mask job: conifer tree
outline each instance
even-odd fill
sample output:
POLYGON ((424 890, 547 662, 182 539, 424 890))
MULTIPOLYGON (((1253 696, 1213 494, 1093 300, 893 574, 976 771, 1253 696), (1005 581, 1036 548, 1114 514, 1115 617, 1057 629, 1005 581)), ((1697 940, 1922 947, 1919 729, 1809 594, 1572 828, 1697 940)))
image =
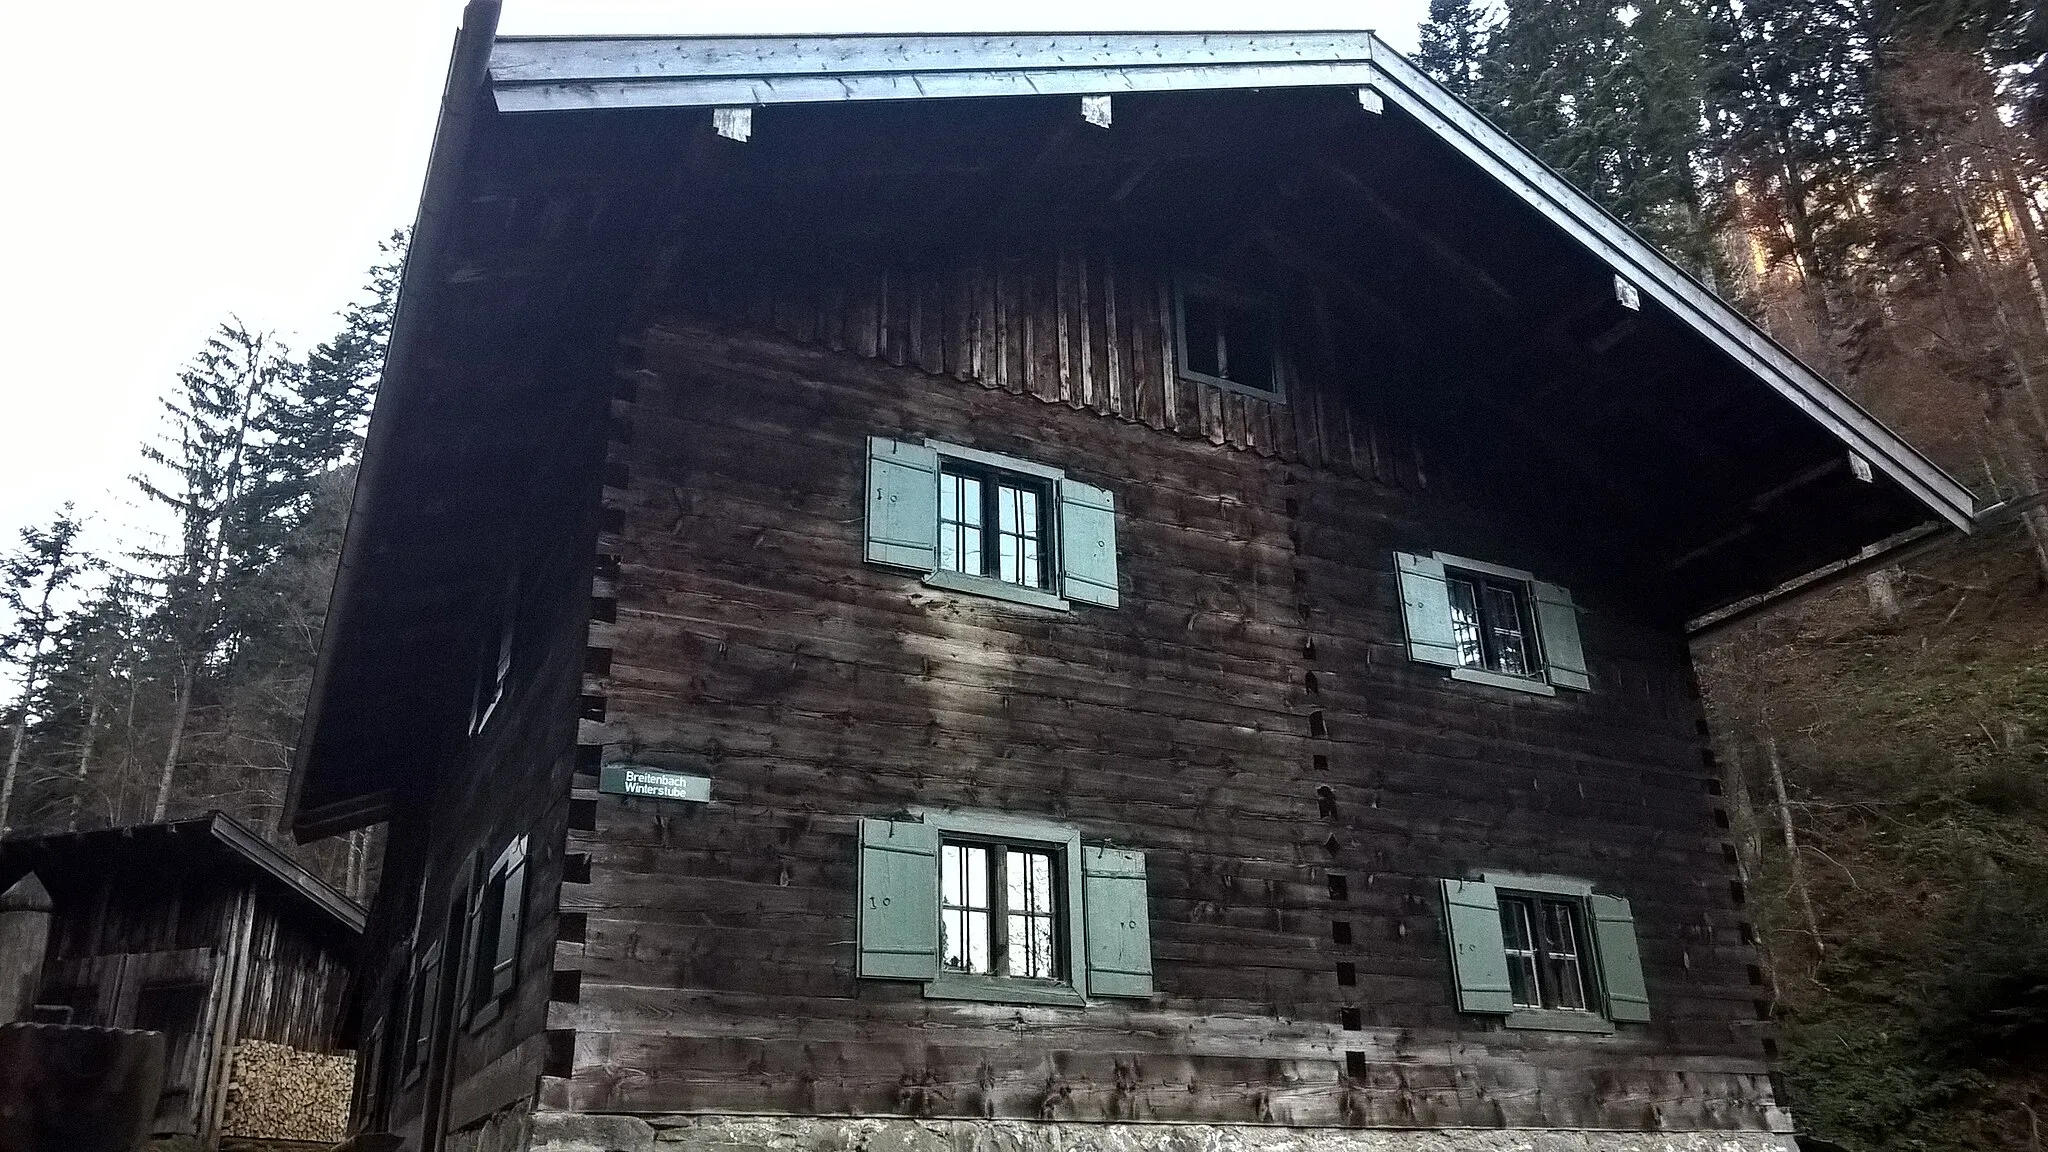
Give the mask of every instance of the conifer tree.
POLYGON ((67 504, 47 528, 23 528, 20 548, 0 562, 0 607, 6 608, 11 619, 6 632, 0 632, 0 657, 20 668, 22 688, 15 707, 4 774, 0 774, 0 836, 10 827, 12 805, 25 750, 34 701, 43 688, 49 644, 56 632, 61 606, 58 597, 71 588, 88 564, 75 545, 82 526, 67 504))
POLYGON ((173 698, 166 753, 149 819, 164 820, 202 674, 227 640, 222 628, 223 602, 276 546, 260 530, 264 517, 248 498, 254 477, 254 438, 293 369, 268 339, 235 322, 223 325, 183 373, 164 404, 169 429, 161 443, 144 447, 144 457, 165 476, 137 475, 141 491, 176 514, 180 534, 176 550, 147 555, 159 568, 162 597, 159 620, 173 668, 173 698))

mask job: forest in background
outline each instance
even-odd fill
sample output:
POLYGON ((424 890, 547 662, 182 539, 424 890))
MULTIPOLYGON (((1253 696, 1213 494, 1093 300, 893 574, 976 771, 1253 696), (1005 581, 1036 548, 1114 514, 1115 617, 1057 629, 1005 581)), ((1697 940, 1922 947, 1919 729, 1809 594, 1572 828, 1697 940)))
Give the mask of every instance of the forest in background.
MULTIPOLYGON (((1975 490, 1981 504, 2039 493, 2048 458, 2048 212, 2048 8, 2004 0, 1433 0, 1417 61, 1975 490)), ((2048 515, 2037 508, 2009 524, 1713 636, 1696 646, 1749 913, 1766 947, 1757 1010, 1773 1019, 1781 1095, 1815 1145, 1878 1150, 2042 1147, 2041 1113, 2048 1110, 2048 515)))
MULTIPOLYGON (((1989 500, 2036 493, 2048 468, 2048 147, 2048 16, 2025 3, 1726 0, 1433 0, 1417 61, 1989 500)), ((2048 723, 2048 514, 2037 510, 1996 531, 1720 634, 1697 650, 1727 784, 1732 837, 1766 955, 1758 1011, 1775 1018, 1782 1093, 1807 1133, 1861 1150, 2039 1148, 2048 1101, 2048 723)), ((84 513, 67 508, 0 553, 0 664, 17 690, 0 711, 0 830, 24 835, 226 811, 282 844, 281 804, 403 260, 403 236, 393 236, 331 338, 300 354, 234 321, 223 326, 165 392, 163 435, 142 448, 134 493, 167 529, 160 544, 103 556, 80 549, 84 513)), ((351 896, 374 891, 377 843, 360 832, 293 852, 351 896)))
POLYGON ((341 891, 362 900, 373 891, 378 859, 374 833, 364 832, 300 849, 281 829, 282 804, 353 490, 355 469, 389 334, 406 240, 399 232, 383 243, 360 296, 343 310, 334 335, 301 354, 233 319, 221 325, 161 395, 161 431, 140 448, 132 493, 148 519, 142 546, 98 555, 81 546, 88 513, 67 506, 0 556, 0 665, 17 689, 0 714, 0 834, 27 835, 135 824, 224 811, 297 856, 341 891))

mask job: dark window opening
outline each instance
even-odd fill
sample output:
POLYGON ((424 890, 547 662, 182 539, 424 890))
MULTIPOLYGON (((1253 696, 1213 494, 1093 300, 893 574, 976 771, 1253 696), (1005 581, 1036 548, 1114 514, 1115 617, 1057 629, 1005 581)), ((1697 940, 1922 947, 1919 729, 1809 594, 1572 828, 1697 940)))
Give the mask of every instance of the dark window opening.
POLYGON ((942 844, 940 909, 942 964, 946 972, 1018 979, 1054 981, 1065 979, 1062 961, 1066 928, 1061 898, 1062 871, 1057 853, 1044 849, 975 841, 947 841, 942 844))
POLYGON ((1580 902, 1576 900, 1502 894, 1498 900, 1513 1002, 1517 1007, 1589 1011, 1592 1001, 1584 957, 1590 954, 1585 944, 1580 902))
POLYGON ((949 460, 943 465, 940 480, 940 567, 945 570, 991 578, 1033 589, 1049 588, 1051 582, 1048 513, 1051 495, 1046 482, 1016 474, 949 460))
POLYGON ((1237 296, 1185 285, 1179 293, 1180 347, 1183 371, 1190 376, 1275 395, 1281 391, 1276 318, 1271 309, 1237 296))
POLYGON ((1454 570, 1446 573, 1454 636, 1461 665, 1512 676, 1531 677, 1538 675, 1541 665, 1532 640, 1535 634, 1527 589, 1523 583, 1454 570))

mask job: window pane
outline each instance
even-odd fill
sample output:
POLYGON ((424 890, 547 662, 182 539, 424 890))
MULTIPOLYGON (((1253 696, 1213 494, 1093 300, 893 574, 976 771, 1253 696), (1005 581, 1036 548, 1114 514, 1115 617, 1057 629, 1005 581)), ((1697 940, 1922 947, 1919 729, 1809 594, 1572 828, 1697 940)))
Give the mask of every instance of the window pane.
POLYGON ((1008 920, 1007 929, 1010 948, 1010 976, 1053 980, 1059 976, 1054 949, 1054 919, 1049 916, 1031 916, 1012 912, 1008 920))
POLYGON ((988 889, 988 849, 980 847, 968 847, 967 852, 967 904, 970 908, 986 910, 989 906, 988 889))
POLYGON ((1054 911, 1054 901, 1051 860, 1049 854, 1033 853, 1029 856, 1032 897, 1026 905, 1030 912, 1049 914, 1054 911))
POLYGON ((989 850, 976 844, 944 843, 941 852, 941 876, 942 886, 940 906, 943 963, 948 970, 976 973, 990 973, 991 940, 989 936, 988 893, 989 850))
POLYGON ((975 477, 943 472, 940 482, 940 568, 977 575, 983 572, 981 550, 982 520, 981 481, 975 477))
POLYGON ((990 916, 985 912, 969 912, 967 916, 968 922, 968 970, 975 973, 987 974, 993 971, 991 960, 990 916))
POLYGON ((1529 675, 1531 670, 1524 633, 1521 597, 1518 591, 1509 587, 1489 583, 1485 587, 1485 617, 1493 643, 1496 670, 1513 675, 1529 675))
POLYGON ((998 578, 1029 587, 1040 587, 1044 581, 1038 559, 1042 526, 1039 493, 1032 489, 1005 485, 998 488, 998 578))
POLYGON ((1474 583, 1467 579, 1453 577, 1447 580, 1453 629, 1460 664, 1471 667, 1482 667, 1485 663, 1477 590, 1474 583))
POLYGON ((1190 292, 1183 295, 1183 331, 1188 370, 1211 376, 1221 376, 1221 309, 1214 299, 1190 292))
POLYGON ((1544 901, 1543 909, 1544 980, 1547 1004, 1552 1007, 1584 1010, 1589 1003, 1579 951, 1576 906, 1570 902, 1544 901))
POLYGON ((1513 1003, 1518 1006, 1540 1007, 1542 1002, 1539 987, 1537 955, 1534 945, 1533 928, 1529 901, 1520 898, 1500 897, 1499 908, 1513 1003))
POLYGON ((1272 390, 1274 386, 1274 343, 1269 319, 1256 309, 1231 309, 1225 332, 1226 371, 1223 375, 1232 381, 1263 390, 1272 390))

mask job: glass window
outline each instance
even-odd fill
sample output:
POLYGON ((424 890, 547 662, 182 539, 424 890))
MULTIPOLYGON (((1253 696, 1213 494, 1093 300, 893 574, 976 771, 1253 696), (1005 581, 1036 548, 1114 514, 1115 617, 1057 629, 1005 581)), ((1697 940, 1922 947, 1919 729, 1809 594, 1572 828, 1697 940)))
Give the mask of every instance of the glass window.
POLYGON ((1047 508, 1050 496, 1047 484, 1034 478, 949 460, 943 463, 940 478, 939 565, 944 570, 991 578, 1033 589, 1045 589, 1049 584, 1047 508))
POLYGON ((1533 677, 1540 673, 1540 661, 1533 649, 1531 619, 1527 587, 1519 582, 1454 570, 1446 571, 1453 630, 1461 665, 1514 676, 1533 677))
POLYGON ((1271 309, 1235 295, 1201 287, 1183 285, 1179 293, 1180 347, 1183 372, 1194 377, 1276 395, 1280 392, 1280 373, 1275 320, 1271 309))
POLYGON ((1582 958, 1585 954, 1581 905, 1575 899, 1501 893, 1498 901, 1513 1003, 1518 1007, 1588 1011, 1593 1003, 1582 958))
POLYGON ((996 977, 1056 981, 1063 978, 1060 949, 1065 930, 1059 896, 1060 868, 1056 853, 1047 849, 969 841, 946 841, 941 846, 941 956, 945 971, 996 977))

